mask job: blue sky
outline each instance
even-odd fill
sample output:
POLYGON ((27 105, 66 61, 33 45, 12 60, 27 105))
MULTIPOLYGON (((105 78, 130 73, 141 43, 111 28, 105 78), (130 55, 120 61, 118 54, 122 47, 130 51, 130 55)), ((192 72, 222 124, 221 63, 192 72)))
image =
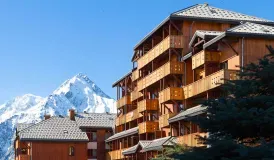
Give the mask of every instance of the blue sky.
MULTIPOLYGON (((128 72, 132 65, 130 61, 133 51, 133 47, 149 32, 158 24, 171 13, 194 4, 206 2, 204 0, 113 0, 89 0, 85 1, 59 0, 38 1, 34 0, 20 1, 12 1, 2 0, 0 4, 0 98, 0 105, 13 97, 29 93, 46 97, 63 82, 80 72, 85 74, 98 85, 101 89, 114 98, 116 97, 116 90, 111 87, 112 83, 128 72)), ((274 20, 274 15, 272 10, 274 5, 274 1, 266 0, 206 0, 210 5, 268 19, 274 20)))

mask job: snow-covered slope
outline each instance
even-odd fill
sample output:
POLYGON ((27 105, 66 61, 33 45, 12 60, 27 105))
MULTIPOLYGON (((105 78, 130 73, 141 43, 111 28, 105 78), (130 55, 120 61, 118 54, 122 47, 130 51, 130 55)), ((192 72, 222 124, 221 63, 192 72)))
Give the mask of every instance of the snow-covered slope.
POLYGON ((107 112, 114 112, 116 109, 115 100, 111 98, 107 95, 94 83, 85 75, 79 74, 66 81, 52 93, 52 94, 45 98, 29 94, 17 97, 0 106, 0 126, 1 130, 0 135, 0 160, 13 159, 13 139, 15 128, 17 123, 36 123, 42 120, 45 113, 53 115, 67 115, 68 110, 72 108, 76 109, 76 111, 81 112, 85 111, 90 112, 100 113, 107 112))

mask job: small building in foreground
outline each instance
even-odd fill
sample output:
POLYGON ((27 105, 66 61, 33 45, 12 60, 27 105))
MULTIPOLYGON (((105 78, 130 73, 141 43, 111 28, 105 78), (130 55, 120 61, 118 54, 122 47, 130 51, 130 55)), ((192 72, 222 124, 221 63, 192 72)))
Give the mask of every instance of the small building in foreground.
POLYGON ((15 156, 15 160, 98 160, 102 160, 106 159, 106 153, 110 148, 105 144, 105 140, 113 134, 113 127, 115 118, 115 114, 103 113, 82 113, 76 114, 72 108, 69 112, 69 116, 52 116, 46 115, 44 120, 36 124, 18 124, 16 130, 16 138, 14 142, 15 156))

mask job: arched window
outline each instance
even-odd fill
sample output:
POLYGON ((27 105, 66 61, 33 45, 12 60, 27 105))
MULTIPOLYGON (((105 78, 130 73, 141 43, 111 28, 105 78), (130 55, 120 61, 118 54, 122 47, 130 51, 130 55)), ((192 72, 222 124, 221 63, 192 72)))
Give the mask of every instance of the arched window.
POLYGON ((71 146, 69 148, 69 156, 74 156, 75 152, 74 148, 75 147, 71 146))

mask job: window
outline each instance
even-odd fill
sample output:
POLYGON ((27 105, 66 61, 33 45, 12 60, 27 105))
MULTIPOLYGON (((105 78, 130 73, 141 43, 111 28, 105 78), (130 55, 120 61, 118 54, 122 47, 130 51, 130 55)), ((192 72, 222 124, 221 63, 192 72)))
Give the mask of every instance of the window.
POLYGON ((74 156, 75 152, 74 148, 75 147, 71 146, 69 148, 69 156, 74 156))
POLYGON ((87 154, 88 152, 88 158, 96 158, 97 156, 97 150, 95 149, 88 149, 87 154))
POLYGON ((92 141, 97 141, 97 133, 96 132, 92 132, 92 141))
POLYGON ((27 149, 26 148, 22 148, 21 150, 21 154, 27 154, 27 149))

